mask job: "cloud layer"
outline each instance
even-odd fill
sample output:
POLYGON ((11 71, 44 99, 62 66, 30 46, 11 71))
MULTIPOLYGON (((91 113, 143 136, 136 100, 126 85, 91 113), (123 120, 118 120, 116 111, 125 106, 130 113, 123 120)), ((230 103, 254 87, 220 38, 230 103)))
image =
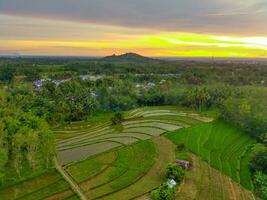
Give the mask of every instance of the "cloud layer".
POLYGON ((244 0, 240 1, 226 0, 134 0, 44 0, 0 0, 0 13, 4 14, 35 17, 73 21, 110 25, 115 25, 129 27, 133 27, 162 30, 163 31, 170 31, 208 33, 219 33, 251 35, 267 35, 267 28, 266 24, 267 18, 267 4, 265 0, 244 0))
POLYGON ((116 53, 135 52, 149 56, 202 56, 211 57, 215 56, 222 57, 267 57, 267 0, 244 0, 240 1, 228 0, 0 0, 0 55, 9 54, 36 55, 106 55, 116 53))

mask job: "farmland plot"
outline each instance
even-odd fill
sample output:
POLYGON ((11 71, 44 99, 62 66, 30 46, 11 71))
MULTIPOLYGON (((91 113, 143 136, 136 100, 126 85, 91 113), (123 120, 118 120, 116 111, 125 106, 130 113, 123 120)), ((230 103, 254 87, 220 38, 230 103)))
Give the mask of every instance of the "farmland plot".
POLYGON ((168 131, 173 131, 178 129, 182 127, 173 124, 169 124, 161 122, 142 122, 144 123, 132 124, 125 125, 125 128, 139 127, 143 126, 141 127, 153 127, 162 129, 168 131))
MULTIPOLYGON (((181 111, 171 107, 154 108, 141 108, 125 113, 126 119, 119 128, 112 126, 108 120, 95 123, 78 122, 64 127, 58 127, 54 129, 57 140, 58 159, 65 170, 79 186, 88 199, 102 199, 106 200, 121 199, 139 199, 157 187, 164 181, 164 173, 167 164, 175 159, 175 145, 161 135, 168 132, 166 137, 176 144, 185 144, 188 149, 200 157, 192 155, 193 169, 188 173, 186 181, 176 199, 224 200, 233 199, 239 200, 252 199, 252 194, 238 185, 239 183, 246 188, 251 189, 250 175, 247 166, 249 158, 249 147, 254 141, 236 129, 218 121, 209 123, 210 119, 188 111, 181 111)), ((69 184, 55 171, 38 178, 30 180, 15 186, 0 190, 0 199, 43 199, 50 200, 66 199, 75 200, 79 199, 70 188, 69 184), (8 193, 12 193, 11 198, 9 198, 8 193)))
MULTIPOLYGON (((149 192, 160 185, 164 179, 165 168, 168 163, 173 161, 175 157, 174 152, 175 147, 171 142, 163 137, 158 137, 151 140, 142 141, 129 146, 122 147, 87 159, 82 161, 65 166, 65 170, 69 173, 78 184, 85 194, 87 194, 88 199, 130 199, 139 197, 149 192)), ((67 191, 64 191, 55 195, 51 196, 52 199, 57 197, 64 196, 64 199, 70 199, 75 198, 71 193, 67 195, 67 191)))
POLYGON ((99 121, 96 125, 86 124, 86 122, 80 122, 74 123, 66 127, 58 127, 54 129, 57 140, 56 146, 58 151, 58 156, 60 163, 64 165, 73 162, 78 161, 97 154, 105 152, 117 147, 125 145, 130 145, 139 141, 140 140, 146 140, 152 137, 158 136, 166 132, 177 130, 183 127, 188 127, 200 123, 204 121, 199 114, 191 113, 193 112, 180 111, 175 108, 170 107, 162 108, 153 107, 151 108, 141 108, 125 113, 126 119, 119 130, 113 127, 109 121, 103 121, 102 125, 99 121))
POLYGON ((167 140, 162 137, 157 137, 159 138, 154 138, 153 141, 157 149, 157 160, 155 163, 144 176, 134 183, 127 187, 117 192, 116 192, 104 197, 103 199, 107 200, 120 199, 120 198, 127 199, 134 199, 148 193, 157 187, 162 183, 165 172, 166 167, 168 163, 173 161, 175 156, 174 153, 174 145, 167 140))
MULTIPOLYGON (((0 190, 0 198, 1 200, 5 200, 20 199, 24 200, 30 199, 28 200, 39 199, 43 199, 60 192, 68 190, 70 188, 68 183, 61 177, 61 175, 54 170, 51 170, 51 171, 36 177, 8 187, 4 188, 0 190)), ((72 194, 71 190, 69 194, 72 194)))
POLYGON ((248 165, 249 147, 256 142, 246 134, 242 132, 236 128, 226 124, 226 123, 220 121, 216 121, 211 123, 199 125, 191 128, 186 129, 182 129, 168 134, 165 136, 176 144, 185 144, 186 148, 197 155, 201 156, 203 160, 204 160, 211 164, 211 166, 221 171, 230 177, 235 181, 240 184, 244 187, 248 189, 252 189, 252 185, 249 173, 248 165))
POLYGON ((215 169, 210 167, 209 164, 204 161, 199 157, 192 154, 189 156, 192 158, 193 166, 187 174, 184 183, 181 188, 176 197, 176 200, 191 200, 195 199, 204 200, 227 200, 231 199, 240 200, 252 200, 256 199, 253 194, 253 193, 241 187, 227 176, 226 176, 219 171, 215 169))
POLYGON ((82 160, 86 158, 97 154, 102 153, 111 149, 121 146, 121 145, 122 144, 113 142, 107 141, 106 142, 102 142, 89 144, 85 144, 78 147, 66 149, 66 150, 59 151, 58 154, 60 164, 64 165, 78 160, 82 160))

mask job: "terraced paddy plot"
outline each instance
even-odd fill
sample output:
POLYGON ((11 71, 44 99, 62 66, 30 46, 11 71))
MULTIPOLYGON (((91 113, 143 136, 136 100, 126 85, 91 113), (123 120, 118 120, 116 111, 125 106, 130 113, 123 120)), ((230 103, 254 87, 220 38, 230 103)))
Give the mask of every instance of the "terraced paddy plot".
POLYGON ((201 158, 192 154, 189 156, 192 158, 193 166, 190 171, 186 174, 185 181, 176 197, 176 200, 191 200, 195 199, 204 200, 228 200, 232 199, 237 200, 252 200, 257 199, 253 197, 253 193, 241 187, 227 176, 226 176, 219 171, 213 168, 211 168, 207 162, 201 160, 201 158))
MULTIPOLYGON (((65 170, 69 173, 78 184, 85 194, 87 194, 88 199, 130 199, 141 196, 149 192, 161 184, 164 178, 165 168, 168 163, 174 160, 174 145, 168 140, 163 137, 157 137, 150 140, 141 141, 137 143, 123 147, 104 153, 95 156, 82 161, 65 166, 65 170)), ((55 195, 51 196, 51 199, 62 195, 66 199, 70 199, 74 198, 72 194, 66 195, 66 191, 64 191, 55 195)))
POLYGON ((140 111, 134 114, 129 116, 131 118, 144 117, 161 116, 180 116, 184 117, 188 115, 187 114, 183 112, 178 112, 166 110, 156 110, 152 111, 140 111))
POLYGON ((153 127, 142 127, 141 125, 138 127, 133 127, 124 129, 124 132, 133 132, 147 134, 151 136, 158 136, 164 133, 165 132, 167 131, 165 130, 153 127))
POLYGON ((93 143, 89 144, 85 144, 77 147, 78 146, 64 150, 62 150, 58 152, 58 156, 60 164, 64 165, 78 160, 82 160, 88 157, 98 154, 117 147, 121 146, 121 144, 119 143, 108 141, 104 141, 106 142, 93 143))
POLYGON ((153 139, 153 141, 157 149, 157 155, 155 164, 153 165, 145 175, 140 178, 135 182, 127 187, 117 192, 111 194, 107 196, 106 196, 102 198, 106 200, 121 199, 135 199, 148 193, 160 185, 164 180, 165 169, 166 169, 168 163, 173 161, 175 156, 174 153, 174 145, 170 142, 162 137, 158 137, 153 139))
POLYGON ((174 107, 169 107, 169 106, 165 108, 167 109, 161 109, 165 107, 149 107, 139 108, 132 111, 128 113, 127 117, 130 118, 134 118, 143 117, 148 118, 146 117, 165 116, 174 116, 187 117, 195 119, 199 121, 205 122, 209 122, 213 121, 213 119, 208 117, 203 116, 197 113, 195 113, 191 111, 182 111, 174 107))
POLYGON ((117 154, 115 151, 111 151, 104 154, 99 155, 83 161, 65 167, 65 169, 68 173, 69 175, 70 173, 76 182, 81 182, 86 180, 94 176, 103 171, 113 163, 117 158, 117 154))
POLYGON ((59 160, 62 165, 66 164, 86 158, 109 150, 121 146, 130 145, 139 141, 150 139, 151 137, 158 136, 166 132, 176 130, 182 127, 188 127, 200 123, 204 123, 199 119, 195 119, 201 117, 200 115, 189 112, 182 111, 182 112, 174 108, 168 107, 168 109, 159 109, 155 108, 140 108, 129 112, 125 114, 127 120, 123 122, 121 129, 118 130, 111 126, 110 122, 104 121, 103 124, 99 123, 96 125, 88 125, 84 122, 76 123, 66 128, 62 127, 59 127, 54 130, 57 137, 57 141, 56 148, 57 146, 59 160))
POLYGON ((100 136, 86 138, 82 140, 80 140, 76 142, 70 143, 68 144, 58 145, 58 150, 64 150, 71 149, 74 147, 83 146, 88 144, 97 143, 105 141, 110 141, 117 142, 123 144, 130 144, 139 140, 141 140, 150 139, 151 137, 147 135, 139 133, 131 133, 113 132, 115 133, 106 134, 98 135, 100 136))
POLYGON ((129 125, 139 124, 142 123, 140 124, 145 123, 157 123, 155 122, 166 124, 174 125, 179 126, 181 123, 182 125, 180 126, 185 127, 183 126, 184 124, 177 120, 169 119, 150 119, 144 118, 146 119, 138 120, 138 119, 126 121, 122 123, 124 126, 129 125))
MULTIPOLYGON (((54 129, 56 137, 56 145, 59 163, 63 165, 65 170, 80 187, 89 199, 133 199, 142 196, 157 187, 163 182, 166 165, 174 160, 174 145, 168 140, 163 137, 157 137, 164 133, 204 122, 196 117, 189 117, 189 113, 169 108, 156 108, 151 108, 152 113, 146 108, 131 111, 131 114, 126 113, 127 119, 119 128, 110 125, 110 114, 108 117, 102 116, 100 121, 94 120, 94 123, 81 122, 73 123, 64 127, 58 127, 54 129), (128 117, 131 115, 135 117, 128 117)), ((48 200, 65 199, 78 199, 68 184, 57 172, 53 171, 51 176, 46 174, 35 179, 27 181, 15 186, 0 190, 0 199, 44 199, 48 200), (7 196, 10 193, 15 196, 7 196)))
POLYGON ((89 189, 86 193, 87 194, 89 199, 99 199, 118 191, 130 185, 135 182, 147 173, 147 171, 151 168, 155 161, 156 151, 153 142, 149 141, 143 141, 132 146, 132 159, 128 161, 128 162, 124 167, 121 163, 117 163, 120 165, 118 165, 119 169, 124 168, 124 170, 118 170, 121 172, 117 173, 116 171, 112 172, 117 176, 116 179, 110 180, 105 184, 98 187, 93 188, 89 189))
POLYGON ((74 194, 69 189, 69 184, 54 170, 51 171, 42 175, 17 184, 0 190, 0 199, 3 200, 8 200, 19 199, 23 200, 44 199, 54 194, 69 190, 69 194, 74 194))
POLYGON ((256 142, 246 134, 242 132, 236 128, 225 123, 221 121, 217 121, 210 123, 206 124, 202 124, 191 128, 183 129, 168 134, 165 136, 176 144, 185 144, 188 149, 195 154, 200 156, 209 163, 213 167, 221 171, 225 174, 244 187, 248 189, 252 189, 252 185, 249 171, 248 167, 249 147, 256 142))
MULTIPOLYGON (((63 140, 66 142, 68 141, 79 140, 83 139, 87 137, 90 137, 98 135, 104 132, 109 132, 113 130, 110 130, 110 126, 104 126, 104 125, 101 127, 90 129, 84 129, 72 131, 53 131, 56 133, 58 141, 63 140)), ((62 142, 58 142, 59 145, 62 142)))
POLYGON ((140 127, 153 127, 165 130, 166 131, 173 131, 178 129, 182 127, 173 124, 161 122, 144 122, 142 123, 128 124, 124 126, 125 128, 140 127))
POLYGON ((89 139, 93 139, 103 135, 111 134, 111 133, 115 132, 111 127, 110 129, 100 130, 99 132, 95 132, 95 134, 86 134, 79 136, 64 140, 65 141, 61 141, 57 143, 57 147, 58 149, 78 143, 85 141, 89 139))

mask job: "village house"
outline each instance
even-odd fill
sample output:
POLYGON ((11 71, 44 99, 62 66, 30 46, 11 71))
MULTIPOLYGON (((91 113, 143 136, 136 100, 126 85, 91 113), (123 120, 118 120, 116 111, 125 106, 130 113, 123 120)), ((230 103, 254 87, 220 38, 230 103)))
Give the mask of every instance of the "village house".
POLYGON ((175 187, 177 184, 175 180, 173 179, 169 179, 167 182, 168 187, 171 188, 175 187))
POLYGON ((40 90, 41 88, 46 82, 51 81, 51 79, 49 78, 43 78, 45 79, 40 79, 33 82, 34 89, 36 90, 40 90))
POLYGON ((162 80, 158 83, 161 85, 165 83, 167 81, 163 79, 164 80, 162 80))
POLYGON ((105 77, 105 75, 91 75, 93 76, 89 76, 89 78, 90 80, 95 81, 99 79, 101 79, 105 77))
POLYGON ((135 87, 138 88, 140 88, 144 86, 142 85, 138 83, 137 83, 135 87))
POLYGON ((154 87, 156 85, 154 83, 150 82, 148 82, 147 85, 147 87, 154 87))
POLYGON ((79 76, 82 81, 88 80, 89 79, 89 75, 81 75, 79 76))

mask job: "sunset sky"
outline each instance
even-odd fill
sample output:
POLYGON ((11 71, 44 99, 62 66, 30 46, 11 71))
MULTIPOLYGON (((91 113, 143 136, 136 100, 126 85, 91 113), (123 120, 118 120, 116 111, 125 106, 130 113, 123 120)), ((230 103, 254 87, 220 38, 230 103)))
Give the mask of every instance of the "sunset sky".
POLYGON ((252 57, 267 58, 267 0, 244 0, 240 1, 228 0, 0 0, 0 55, 45 55, 100 56, 130 52, 135 52, 146 56, 191 57, 252 57))

